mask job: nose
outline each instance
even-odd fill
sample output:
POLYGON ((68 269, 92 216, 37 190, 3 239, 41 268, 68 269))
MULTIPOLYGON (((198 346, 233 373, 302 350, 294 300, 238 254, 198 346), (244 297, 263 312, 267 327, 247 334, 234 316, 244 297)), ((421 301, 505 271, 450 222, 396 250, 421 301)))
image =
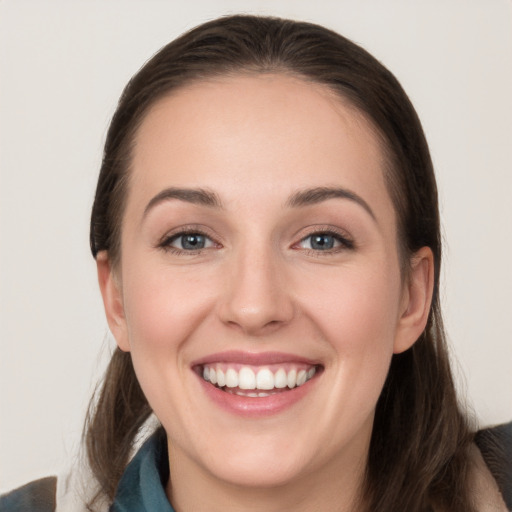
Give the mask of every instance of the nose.
POLYGON ((225 285, 224 292, 219 304, 220 317, 223 322, 231 327, 241 330, 245 334, 253 336, 262 336, 273 332, 291 321, 294 315, 294 306, 289 285, 286 281, 285 263, 268 247, 267 250, 252 251, 246 250, 235 256, 229 263, 225 278, 225 285))

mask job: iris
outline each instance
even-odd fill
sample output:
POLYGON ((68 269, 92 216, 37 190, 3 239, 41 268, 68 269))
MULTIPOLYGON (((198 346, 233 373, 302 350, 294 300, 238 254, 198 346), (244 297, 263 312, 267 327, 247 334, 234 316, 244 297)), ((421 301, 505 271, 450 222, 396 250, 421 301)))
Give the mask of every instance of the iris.
POLYGON ((325 234, 315 234, 310 237, 311 248, 315 250, 324 250, 333 249, 335 242, 335 238, 333 235, 325 234))
POLYGON ((187 234, 184 234, 178 237, 175 242, 176 242, 180 245, 182 249, 187 250, 194 250, 203 249, 206 244, 206 238, 204 235, 197 233, 191 233, 187 234))

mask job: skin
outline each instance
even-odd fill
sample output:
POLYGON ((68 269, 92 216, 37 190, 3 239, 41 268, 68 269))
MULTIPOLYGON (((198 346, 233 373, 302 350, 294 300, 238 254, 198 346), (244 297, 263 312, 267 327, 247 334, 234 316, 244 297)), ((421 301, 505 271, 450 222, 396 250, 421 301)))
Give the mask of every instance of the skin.
POLYGON ((425 328, 432 294, 433 264, 431 251, 425 247, 412 257, 408 274, 401 276, 395 212, 383 176, 384 161, 379 138, 365 118, 326 88, 286 75, 243 75, 189 85, 154 104, 137 133, 122 233, 120 266, 112 270, 106 252, 98 256, 98 274, 109 325, 120 349, 131 352, 138 379, 153 409, 168 434, 171 478, 166 491, 176 510, 346 511, 358 509, 375 408, 392 356, 409 348, 425 328), (207 355, 230 350, 252 353, 279 351, 313 360, 323 367, 301 400, 276 414, 249 418, 224 410, 207 397, 191 363, 207 355), (318 187, 344 187, 366 202, 371 211, 349 198, 329 198, 314 204, 291 206, 288 199, 298 191, 318 187), (152 199, 168 187, 206 189, 214 193, 223 206, 213 207, 176 199, 156 202, 146 211, 152 199), (206 233, 211 241, 202 251, 179 251, 181 239, 171 239, 171 249, 160 246, 181 227, 206 233), (332 231, 350 240, 352 247, 337 241, 330 250, 312 249, 310 234, 332 231))

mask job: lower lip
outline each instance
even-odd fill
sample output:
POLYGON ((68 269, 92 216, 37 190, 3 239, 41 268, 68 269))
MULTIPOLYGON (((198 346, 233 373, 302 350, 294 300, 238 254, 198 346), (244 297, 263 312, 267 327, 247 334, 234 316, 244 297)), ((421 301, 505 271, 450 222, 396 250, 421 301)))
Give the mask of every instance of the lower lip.
POLYGON ((215 403, 226 410, 236 415, 248 417, 256 417, 269 416, 277 414, 292 406, 303 398, 314 386, 317 378, 315 377, 298 387, 271 395, 264 397, 253 397, 241 396, 226 392, 206 381, 198 375, 200 383, 207 396, 215 403))

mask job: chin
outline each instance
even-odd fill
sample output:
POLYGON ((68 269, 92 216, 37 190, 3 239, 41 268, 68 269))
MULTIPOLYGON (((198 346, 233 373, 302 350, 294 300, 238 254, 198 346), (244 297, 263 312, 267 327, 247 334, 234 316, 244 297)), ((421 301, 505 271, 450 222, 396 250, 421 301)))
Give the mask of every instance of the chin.
POLYGON ((274 455, 265 458, 259 457, 247 458, 243 460, 225 460, 223 464, 209 468, 210 472, 217 478, 226 482, 234 486, 248 488, 270 488, 281 487, 291 483, 299 479, 303 474, 307 472, 298 461, 285 461, 274 455))

